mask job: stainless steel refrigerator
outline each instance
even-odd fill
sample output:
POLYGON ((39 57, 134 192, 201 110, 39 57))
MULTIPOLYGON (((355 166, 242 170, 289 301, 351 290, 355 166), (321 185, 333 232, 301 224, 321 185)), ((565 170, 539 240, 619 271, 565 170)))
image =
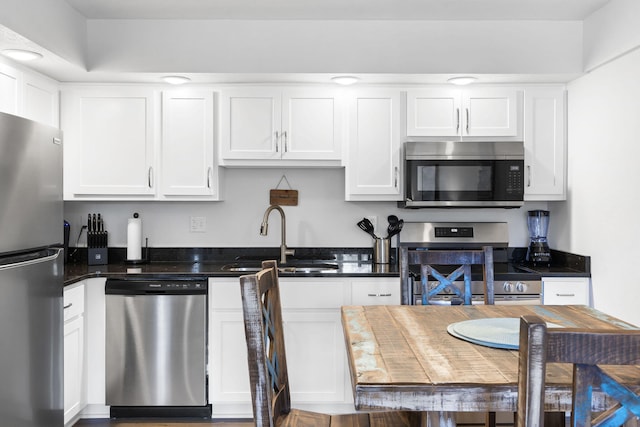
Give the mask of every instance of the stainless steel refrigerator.
POLYGON ((63 260, 62 147, 61 134, 58 129, 0 112, 0 425, 16 427, 63 426, 63 260))

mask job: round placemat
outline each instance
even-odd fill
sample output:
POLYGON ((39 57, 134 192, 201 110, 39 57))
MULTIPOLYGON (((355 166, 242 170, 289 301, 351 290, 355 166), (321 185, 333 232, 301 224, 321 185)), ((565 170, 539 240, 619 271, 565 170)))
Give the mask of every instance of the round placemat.
POLYGON ((519 346, 519 336, 520 318, 484 318, 464 321, 450 324, 447 329, 450 334, 458 338, 477 344, 495 348, 518 350, 519 346))

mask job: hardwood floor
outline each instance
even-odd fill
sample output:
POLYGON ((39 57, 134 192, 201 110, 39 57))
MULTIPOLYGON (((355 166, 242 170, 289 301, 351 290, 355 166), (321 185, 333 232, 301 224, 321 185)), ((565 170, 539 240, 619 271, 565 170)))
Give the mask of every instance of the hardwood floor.
POLYGON ((152 419, 121 419, 117 420, 111 419, 81 419, 72 426, 75 427, 203 427, 207 426, 214 427, 254 427, 253 420, 211 420, 195 421, 191 419, 187 420, 177 419, 173 420, 161 419, 156 420, 152 419))

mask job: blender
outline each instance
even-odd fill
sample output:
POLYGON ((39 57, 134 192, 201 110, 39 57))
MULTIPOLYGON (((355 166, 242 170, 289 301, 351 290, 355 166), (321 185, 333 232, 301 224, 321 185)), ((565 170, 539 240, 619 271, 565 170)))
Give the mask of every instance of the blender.
POLYGON ((530 210, 528 214, 527 222, 530 240, 530 246, 529 246, 526 259, 530 263, 534 265, 545 265, 549 266, 551 261, 551 256, 549 246, 547 240, 547 236, 549 221, 549 211, 543 210, 530 210))

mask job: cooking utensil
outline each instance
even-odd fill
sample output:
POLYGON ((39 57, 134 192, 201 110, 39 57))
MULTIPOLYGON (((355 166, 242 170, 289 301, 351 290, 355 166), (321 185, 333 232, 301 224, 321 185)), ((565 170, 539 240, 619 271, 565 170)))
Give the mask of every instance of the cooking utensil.
POLYGON ((397 234, 402 230, 404 222, 403 220, 398 220, 396 223, 392 224, 390 223, 388 227, 388 235, 387 237, 389 238, 397 234))
POLYGON ((377 237, 374 232, 374 227, 370 220, 366 219, 368 218, 363 218, 362 220, 357 223, 358 227, 369 234, 372 238, 376 239, 377 237))

